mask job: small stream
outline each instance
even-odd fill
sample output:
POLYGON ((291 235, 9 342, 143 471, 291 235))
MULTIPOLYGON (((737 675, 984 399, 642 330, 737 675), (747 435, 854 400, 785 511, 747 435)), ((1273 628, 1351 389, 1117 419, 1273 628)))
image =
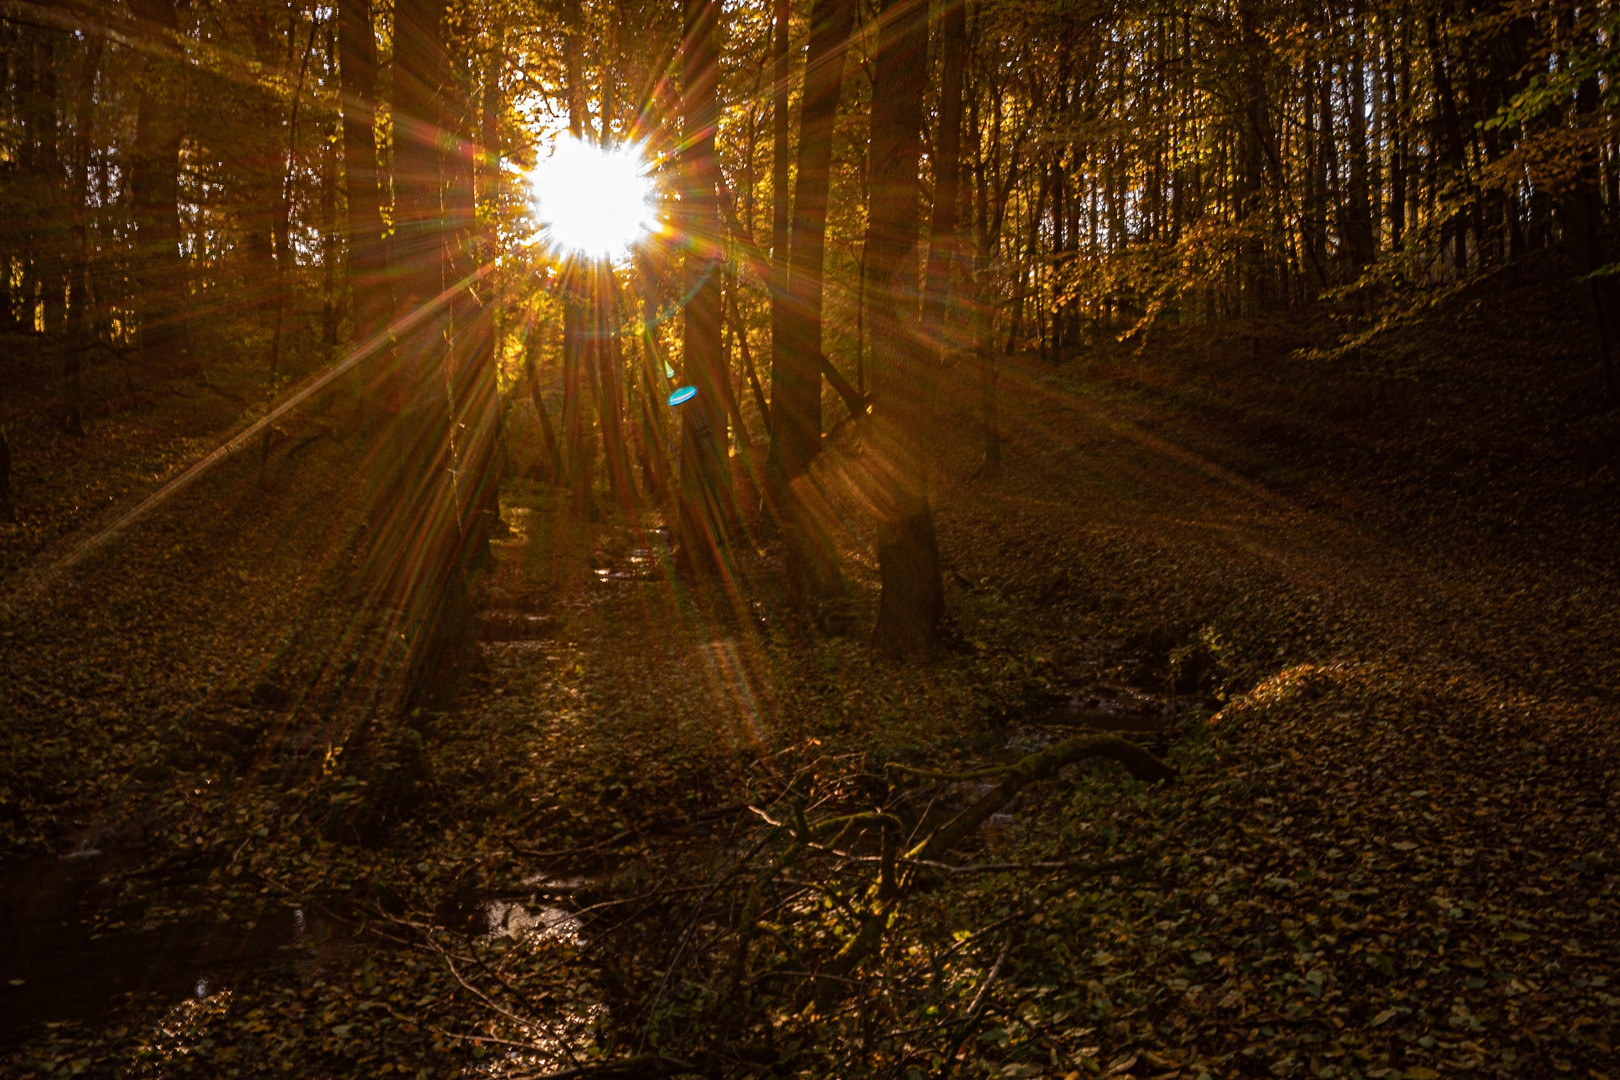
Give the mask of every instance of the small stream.
POLYGON ((251 924, 194 916, 156 928, 97 928, 97 921, 117 904, 123 882, 140 870, 134 854, 83 849, 65 856, 12 862, 0 867, 0 1047, 14 1045, 51 1021, 102 1021, 128 1002, 142 1000, 171 1004, 189 997, 206 997, 226 986, 267 972, 317 968, 320 958, 350 939, 348 928, 300 908, 275 908, 251 924))

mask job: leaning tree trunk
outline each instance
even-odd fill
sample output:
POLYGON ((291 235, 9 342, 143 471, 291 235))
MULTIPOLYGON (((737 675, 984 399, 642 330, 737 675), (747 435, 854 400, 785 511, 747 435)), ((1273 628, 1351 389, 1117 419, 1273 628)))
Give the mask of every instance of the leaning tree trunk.
POLYGON ((697 389, 697 395, 680 407, 681 423, 679 532, 681 564, 689 569, 721 569, 733 519, 722 441, 715 428, 724 426, 725 375, 723 371, 718 186, 720 176, 714 136, 718 117, 718 40, 719 0, 683 0, 684 36, 681 65, 681 89, 685 142, 680 222, 687 239, 683 366, 687 384, 697 389))
POLYGON ((829 532, 794 487, 819 451, 821 439, 822 315, 826 227, 834 124, 843 83, 843 68, 854 12, 853 0, 815 0, 812 10, 797 159, 797 176, 790 222, 786 282, 779 281, 772 300, 771 441, 767 463, 767 492, 779 515, 789 549, 789 586, 796 599, 820 603, 836 598, 844 590, 829 532))
POLYGON ((934 358, 909 314, 915 310, 918 275, 917 252, 920 217, 919 173, 923 103, 927 65, 927 8, 915 9, 905 0, 883 0, 882 23, 873 72, 871 127, 872 196, 866 250, 874 374, 877 392, 872 449, 867 459, 877 517, 881 591, 873 644, 880 652, 899 658, 922 658, 934 653, 943 609, 943 592, 936 536, 930 507, 925 425, 933 388, 934 358))
MULTIPOLYGON (((179 210, 179 158, 183 134, 175 101, 183 95, 183 72, 177 62, 147 58, 138 95, 135 140, 130 173, 131 208, 136 227, 135 275, 143 357, 148 361, 184 369, 190 366, 187 324, 186 267, 181 248, 183 235, 179 210)), ((166 39, 180 32, 175 0, 130 0, 131 11, 160 37, 166 39)))

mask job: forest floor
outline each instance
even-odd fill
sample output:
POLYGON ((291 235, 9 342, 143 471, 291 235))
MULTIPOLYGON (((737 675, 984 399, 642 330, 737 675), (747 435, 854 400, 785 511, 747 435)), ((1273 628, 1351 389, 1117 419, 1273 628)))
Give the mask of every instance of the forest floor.
MULTIPOLYGON (((675 578, 656 514, 578 522, 543 484, 509 483, 477 673, 441 709, 378 721, 392 653, 361 600, 363 487, 375 470, 344 398, 278 442, 264 473, 243 453, 72 563, 64 561, 237 417, 217 392, 177 393, 100 419, 84 443, 14 426, 21 525, 1 526, 0 826, 9 857, 1 866, 0 1072, 19 1075, 540 1075, 572 1066, 567 1046, 649 1058, 705 1047, 710 1074, 1276 1077, 1611 1076, 1616 1021, 1620 672, 1616 416, 1594 405, 1570 310, 1495 282, 1382 339, 1374 361, 1309 355, 1332 328, 1236 323, 1089 347, 1060 366, 1008 358, 1000 382, 1006 469, 980 475, 971 371, 947 371, 935 478, 949 617, 949 649, 932 665, 888 665, 854 633, 825 638, 787 611, 773 589, 774 551, 745 552, 729 588, 675 578), (782 832, 783 794, 855 791, 886 760, 960 769, 1011 760, 1081 729, 1123 731, 1166 756, 1178 782, 1150 789, 1102 765, 1030 786, 950 859, 959 870, 896 911, 881 952, 849 981, 848 1008, 755 990, 753 1020, 705 1033, 735 911, 710 904, 743 859, 782 832)), ((853 627, 869 626, 877 582, 857 502, 841 494, 862 462, 857 432, 843 428, 820 475, 845 528, 853 627)), ((860 893, 809 880, 828 899, 770 924, 783 955, 819 956, 860 893)))

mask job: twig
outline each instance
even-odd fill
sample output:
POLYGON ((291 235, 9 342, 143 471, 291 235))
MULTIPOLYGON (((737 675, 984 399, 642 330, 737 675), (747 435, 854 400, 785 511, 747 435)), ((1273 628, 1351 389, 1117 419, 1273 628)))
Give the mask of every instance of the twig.
POLYGON ((599 1078, 622 1077, 631 1080, 652 1076, 670 1076, 700 1071, 692 1062, 655 1054, 642 1054, 619 1060, 575 1066, 564 1070, 541 1074, 532 1073, 512 1075, 509 1080, 581 1080, 586 1077, 599 1078))
MULTIPOLYGON (((1002 947, 987 976, 970 1005, 963 1019, 964 1024, 969 1025, 977 1018, 984 1005, 990 990, 998 978, 1013 945, 1013 934, 1009 933, 1004 940, 1002 947)), ((949 1053, 945 1057, 939 1080, 947 1080, 954 1071, 957 1057, 968 1038, 965 1032, 957 1040, 949 1053)))

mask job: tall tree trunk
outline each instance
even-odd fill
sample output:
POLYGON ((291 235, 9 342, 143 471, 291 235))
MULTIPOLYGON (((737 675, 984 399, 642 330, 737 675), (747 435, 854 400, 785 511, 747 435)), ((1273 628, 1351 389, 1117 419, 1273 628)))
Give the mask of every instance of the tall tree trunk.
POLYGON ((771 393, 773 426, 770 456, 773 488, 781 490, 804 471, 819 450, 821 433, 821 320, 826 227, 833 127, 842 87, 844 61, 854 10, 852 0, 815 0, 812 10, 797 159, 797 174, 791 215, 787 280, 773 298, 771 393))
MULTIPOLYGON (((998 376, 994 343, 995 301, 992 291, 992 263, 1000 242, 1000 233, 1012 180, 1018 173, 1016 150, 1008 165, 1006 186, 1002 186, 999 174, 1001 163, 1001 102, 992 89, 990 122, 991 128, 987 138, 980 121, 980 93, 970 95, 970 120, 975 148, 974 169, 975 241, 975 336, 983 458, 979 474, 988 478, 999 476, 1002 466, 997 393, 998 376)), ((1091 213, 1091 226, 1095 229, 1096 213, 1091 213)), ((1091 238, 1095 255, 1095 231, 1091 238)))
MULTIPOLYGON (((453 465, 452 481, 467 565, 480 568, 493 562, 488 542, 499 528, 499 401, 494 338, 494 302, 482 275, 483 239, 477 231, 476 166, 474 155, 464 152, 445 154, 445 286, 453 288, 450 305, 451 326, 448 351, 453 465)), ((459 138, 463 147, 477 146, 478 131, 456 130, 451 121, 455 116, 471 122, 471 107, 455 81, 447 81, 442 91, 445 141, 459 138)))
MULTIPOLYGON (((1466 178, 1462 128, 1454 91, 1443 50, 1437 18, 1431 13, 1425 19, 1431 76, 1436 100, 1435 121, 1441 168, 1434 170, 1435 185, 1443 190, 1436 192, 1461 201, 1461 186, 1466 178)), ((1449 215, 1441 234, 1452 243, 1455 273, 1460 276, 1467 270, 1467 219, 1461 208, 1449 215)))
POLYGON ((444 0, 396 0, 394 31, 394 147, 395 235, 389 262, 398 289, 397 314, 420 319, 398 337, 398 365, 401 395, 392 433, 394 473, 380 500, 385 519, 374 548, 385 563, 407 645, 405 705, 431 703, 450 682, 470 637, 473 614, 468 589, 471 530, 466 528, 451 475, 455 463, 451 432, 453 403, 446 389, 452 369, 445 345, 453 324, 440 298, 451 272, 444 183, 453 170, 446 160, 443 97, 450 82, 444 52, 444 0))
POLYGON ((935 652, 944 603, 935 527, 930 508, 925 426, 935 370, 934 358, 909 317, 917 287, 917 252, 920 211, 919 173, 923 103, 927 66, 927 9, 901 0, 883 0, 873 76, 871 123, 872 194, 867 245, 875 398, 873 446, 867 459, 878 522, 877 544, 881 581, 880 610, 871 636, 876 649, 897 658, 925 658, 935 652))
POLYGON ((772 154, 772 214, 771 255, 773 267, 780 281, 786 278, 789 239, 790 127, 791 56, 789 45, 791 13, 790 0, 773 0, 773 29, 772 154))
MULTIPOLYGON (((322 342, 328 362, 335 357, 340 337, 341 309, 338 300, 343 228, 338 219, 339 155, 342 132, 340 120, 337 130, 320 139, 320 215, 322 282, 322 342)), ((329 20, 326 25, 325 56, 323 77, 327 86, 334 85, 338 76, 335 21, 329 20)))
POLYGON ((796 601, 825 602, 842 594, 843 586, 828 531, 793 489, 820 449, 822 420, 821 400, 823 275, 833 128, 843 84, 843 69, 854 12, 853 0, 815 0, 812 7, 797 156, 797 172, 789 230, 787 279, 772 298, 771 437, 766 469, 767 494, 782 522, 789 549, 789 587, 796 601))
POLYGON ((1371 261, 1375 253, 1372 209, 1370 195, 1370 175, 1367 142, 1365 77, 1365 20, 1358 4, 1352 11, 1351 20, 1354 43, 1347 73, 1349 82, 1348 137, 1349 190, 1347 194, 1348 254, 1352 266, 1359 270, 1371 261))
POLYGON ((85 55, 75 105, 74 186, 75 230, 69 318, 72 330, 63 352, 63 427, 70 433, 83 436, 82 405, 82 360, 94 341, 94 329, 88 317, 90 294, 90 242, 89 238, 90 188, 89 172, 95 129, 95 87, 99 74, 105 39, 103 34, 92 33, 87 36, 85 55))
MULTIPOLYGON (((578 515, 595 521, 598 514, 593 487, 595 449, 592 440, 591 420, 583 402, 588 375, 587 338, 590 302, 587 269, 578 259, 571 259, 563 268, 561 294, 563 301, 562 374, 563 388, 562 418, 571 509, 578 515)), ((577 140, 587 140, 590 127, 582 62, 585 41, 583 8, 578 0, 571 0, 568 9, 566 72, 570 135, 577 140)))
MULTIPOLYGON (((1569 254, 1569 262, 1578 279, 1584 279, 1583 291, 1595 329, 1597 366, 1610 402, 1620 401, 1620 388, 1615 369, 1615 353, 1620 343, 1620 292, 1613 275, 1598 272, 1606 265, 1602 236, 1602 199, 1599 164, 1596 151, 1588 149, 1582 156, 1572 188, 1564 201, 1565 241, 1569 254)), ((1598 80, 1594 77, 1581 82, 1576 95, 1577 115, 1587 116, 1596 110, 1599 91, 1598 80)))
MULTIPOLYGON (((181 112, 175 103, 184 99, 184 70, 174 61, 147 58, 138 96, 135 143, 129 179, 132 213, 136 226, 136 307, 139 312, 142 355, 148 360, 183 370, 190 368, 186 263, 181 248, 183 236, 179 207, 179 176, 182 139, 181 112)), ((131 11, 163 39, 179 33, 175 0, 130 0, 131 11)))
MULTIPOLYGON (((937 344, 941 363, 954 344, 947 326, 952 272, 957 256, 957 228, 960 198, 961 139, 966 38, 966 14, 962 2, 947 4, 941 19, 941 88, 939 102, 939 123, 934 156, 935 181, 925 290, 925 330, 937 344)), ((1061 200, 1056 218, 1061 229, 1061 200)))
POLYGON ((1398 84, 1394 34, 1392 30, 1387 34, 1384 49, 1384 64, 1386 127, 1389 150, 1388 168, 1390 187, 1388 202, 1391 248, 1398 250, 1402 247, 1406 223, 1406 115, 1403 103, 1405 91, 1405 79, 1398 84))
POLYGON ((539 422, 550 468, 552 483, 561 486, 564 482, 564 472, 561 453, 549 415, 544 402, 540 385, 537 360, 539 351, 540 335, 532 320, 525 331, 524 349, 525 377, 531 401, 539 422))
POLYGON ((622 360, 617 332, 618 316, 611 269, 605 261, 595 266, 593 287, 595 322, 593 337, 596 365, 597 409, 604 450, 604 461, 614 496, 621 510, 628 514, 635 504, 635 493, 629 466, 623 423, 625 393, 622 360))
POLYGON ((342 133, 347 211, 346 234, 349 258, 348 278, 355 343, 360 346, 384 331, 389 301, 381 208, 380 175, 375 135, 377 54, 370 0, 338 0, 338 46, 342 103, 342 133))
POLYGON ((681 225, 686 234, 683 372, 686 382, 697 390, 696 396, 681 406, 679 557, 684 567, 693 570, 717 570, 723 566, 733 515, 723 453, 725 374, 723 370, 721 264, 718 194, 719 166, 714 139, 718 120, 718 28, 721 0, 683 0, 684 36, 681 59, 681 88, 683 141, 681 225))

